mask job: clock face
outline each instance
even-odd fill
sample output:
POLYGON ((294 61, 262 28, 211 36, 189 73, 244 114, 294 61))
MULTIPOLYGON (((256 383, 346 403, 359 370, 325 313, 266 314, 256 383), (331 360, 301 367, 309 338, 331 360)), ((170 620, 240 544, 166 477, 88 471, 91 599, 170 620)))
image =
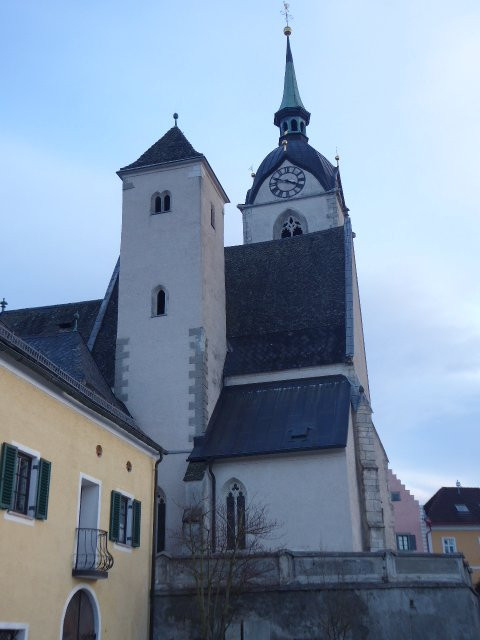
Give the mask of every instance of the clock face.
POLYGON ((285 166, 277 170, 271 177, 269 185, 272 194, 279 198, 288 198, 299 193, 303 188, 305 184, 305 174, 300 168, 293 166, 285 166))

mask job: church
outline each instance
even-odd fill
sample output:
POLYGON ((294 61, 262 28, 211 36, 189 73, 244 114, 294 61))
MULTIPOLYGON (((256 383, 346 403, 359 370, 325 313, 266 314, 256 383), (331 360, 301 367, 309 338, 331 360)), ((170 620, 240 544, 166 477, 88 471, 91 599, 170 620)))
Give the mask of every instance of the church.
MULTIPOLYGON (((176 124, 136 160, 118 170, 123 196, 120 255, 103 299, 8 311, 2 305, 0 328, 8 345, 25 354, 61 380, 60 404, 68 397, 74 415, 81 403, 86 418, 94 408, 110 434, 113 419, 133 449, 145 448, 145 473, 126 448, 120 456, 132 458, 118 468, 113 446, 101 447, 94 432, 87 462, 96 470, 104 459, 104 477, 82 479, 87 490, 112 486, 109 531, 109 568, 114 560, 131 582, 112 579, 141 619, 142 636, 182 639, 198 637, 198 623, 179 533, 194 517, 207 519, 213 549, 219 536, 216 519, 221 513, 226 523, 226 550, 245 548, 249 509, 259 507, 275 525, 273 540, 262 540, 262 565, 268 569, 251 590, 239 595, 226 639, 314 639, 332 621, 355 639, 423 637, 474 639, 480 626, 478 607, 462 557, 395 553, 393 514, 387 479, 387 456, 373 422, 352 227, 339 169, 308 142, 310 114, 299 95, 287 23, 284 87, 279 108, 274 114, 277 142, 260 165, 241 205, 244 244, 224 247, 224 205, 230 201, 207 158, 195 148, 176 124), (139 556, 140 496, 144 498, 143 545, 139 556), (128 512, 136 503, 136 519, 128 512)), ((98 583, 98 566, 93 575, 98 593, 105 593, 105 611, 114 611, 109 590, 98 583)), ((107 516, 106 504, 91 525, 96 537, 107 516)), ((72 456, 73 443, 65 439, 66 428, 58 423, 57 432, 72 456)), ((91 625, 93 637, 101 637, 100 614, 91 625)), ((80 532, 82 508, 76 514, 80 532)), ((124 617, 134 620, 125 605, 124 617)), ((23 409, 35 413, 23 399, 23 409)))
POLYGON ((121 254, 103 300, 2 312, 1 319, 6 326, 58 364, 70 357, 58 344, 64 333, 76 329, 94 360, 77 375, 100 394, 124 407, 140 428, 166 451, 158 473, 157 551, 174 551, 173 533, 180 528, 184 512, 199 495, 210 504, 225 504, 234 530, 251 500, 266 506, 270 517, 279 524, 278 536, 283 547, 303 551, 372 551, 394 547, 391 508, 387 488, 387 458, 373 424, 351 222, 338 169, 308 142, 310 114, 302 102, 296 79, 290 42, 291 30, 287 25, 284 93, 274 117, 279 142, 260 164, 242 205, 244 245, 224 248, 224 206, 229 200, 206 157, 194 148, 176 124, 136 160, 118 171, 123 191, 121 254))

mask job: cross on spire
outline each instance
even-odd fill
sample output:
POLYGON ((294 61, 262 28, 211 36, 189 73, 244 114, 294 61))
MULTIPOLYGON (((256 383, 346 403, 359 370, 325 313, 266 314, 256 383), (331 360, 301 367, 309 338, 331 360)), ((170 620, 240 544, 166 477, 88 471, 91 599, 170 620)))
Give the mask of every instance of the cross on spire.
POLYGON ((1 312, 5 311, 6 306, 8 306, 8 304, 4 297, 0 302, 1 312))

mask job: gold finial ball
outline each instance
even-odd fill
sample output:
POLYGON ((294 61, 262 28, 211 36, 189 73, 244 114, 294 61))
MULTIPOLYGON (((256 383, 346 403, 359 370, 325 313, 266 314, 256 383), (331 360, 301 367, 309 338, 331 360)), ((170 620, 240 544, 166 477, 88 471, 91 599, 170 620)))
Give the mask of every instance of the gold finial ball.
POLYGON ((284 26, 284 33, 287 37, 291 35, 292 31, 291 27, 288 24, 285 28, 284 26))

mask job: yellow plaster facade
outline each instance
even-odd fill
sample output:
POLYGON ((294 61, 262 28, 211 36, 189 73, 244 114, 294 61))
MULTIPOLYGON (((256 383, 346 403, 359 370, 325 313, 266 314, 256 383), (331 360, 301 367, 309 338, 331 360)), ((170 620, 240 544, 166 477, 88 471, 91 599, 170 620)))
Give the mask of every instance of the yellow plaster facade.
POLYGON ((454 538, 456 551, 464 555, 472 571, 472 581, 475 586, 480 580, 480 527, 443 527, 432 527, 430 536, 433 553, 444 553, 444 538, 454 538))
POLYGON ((34 450, 51 463, 48 517, 45 521, 13 515, 5 509, 0 510, 0 630, 3 623, 20 623, 28 626, 22 636, 31 640, 55 640, 62 637, 62 622, 68 602, 74 591, 83 586, 91 596, 91 601, 98 606, 96 640, 146 640, 148 634, 149 594, 152 534, 154 468, 158 453, 122 434, 119 427, 84 407, 80 403, 13 360, 2 356, 0 360, 0 441, 34 450), (122 546, 108 540, 108 548, 115 561, 106 579, 100 580, 72 578, 72 566, 78 523, 81 473, 99 484, 99 528, 108 531, 109 525, 111 490, 121 491, 140 501, 142 510, 140 544, 138 548, 122 546), (97 455, 97 444, 103 448, 101 456, 97 455), (127 461, 131 462, 131 471, 127 471, 127 461))

